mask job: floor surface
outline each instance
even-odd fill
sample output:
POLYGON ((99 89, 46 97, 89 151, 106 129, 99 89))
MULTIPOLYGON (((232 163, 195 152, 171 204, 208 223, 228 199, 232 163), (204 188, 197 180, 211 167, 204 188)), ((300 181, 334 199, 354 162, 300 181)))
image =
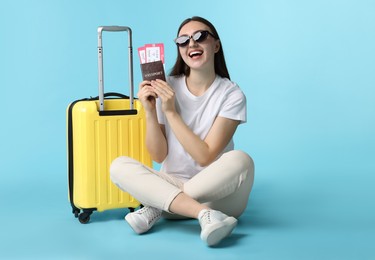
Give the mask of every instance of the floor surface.
POLYGON ((172 259, 374 259, 373 241, 375 241, 375 227, 373 207, 373 193, 371 183, 364 185, 353 194, 349 194, 350 186, 356 185, 355 181, 346 180, 341 188, 332 189, 332 183, 323 184, 312 180, 305 182, 272 181, 262 176, 257 177, 247 210, 240 219, 239 224, 230 237, 214 248, 207 247, 199 238, 200 228, 196 220, 182 220, 176 221, 160 220, 149 233, 140 236, 135 234, 123 219, 128 210, 114 210, 93 214, 89 224, 82 225, 73 217, 67 198, 65 176, 51 176, 43 181, 37 181, 25 178, 18 180, 15 175, 12 182, 1 180, 0 196, 4 212, 0 216, 1 229, 0 236, 0 259, 125 259, 129 257, 141 259, 157 258, 172 259), (362 203, 357 202, 362 198, 362 203))

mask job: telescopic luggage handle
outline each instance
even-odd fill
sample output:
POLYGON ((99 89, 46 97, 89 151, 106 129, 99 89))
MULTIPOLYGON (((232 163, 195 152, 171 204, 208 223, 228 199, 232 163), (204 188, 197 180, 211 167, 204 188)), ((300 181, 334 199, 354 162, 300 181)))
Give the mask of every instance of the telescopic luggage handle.
POLYGON ((134 109, 134 94, 133 71, 133 61, 132 38, 132 33, 131 28, 124 26, 98 26, 98 63, 99 85, 99 112, 104 112, 104 93, 103 70, 103 57, 102 34, 103 31, 115 32, 119 32, 128 31, 128 39, 129 61, 129 75, 130 95, 129 100, 130 98, 130 110, 134 109))

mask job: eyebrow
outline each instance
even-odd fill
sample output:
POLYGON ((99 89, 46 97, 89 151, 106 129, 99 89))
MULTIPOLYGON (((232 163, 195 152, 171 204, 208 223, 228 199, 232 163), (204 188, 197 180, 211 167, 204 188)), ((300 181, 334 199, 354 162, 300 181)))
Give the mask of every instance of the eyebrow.
POLYGON ((207 29, 201 29, 199 30, 198 30, 192 33, 191 35, 187 34, 183 34, 178 36, 178 37, 185 36, 189 36, 193 35, 198 32, 205 31, 209 31, 207 32, 213 33, 211 32, 207 29))

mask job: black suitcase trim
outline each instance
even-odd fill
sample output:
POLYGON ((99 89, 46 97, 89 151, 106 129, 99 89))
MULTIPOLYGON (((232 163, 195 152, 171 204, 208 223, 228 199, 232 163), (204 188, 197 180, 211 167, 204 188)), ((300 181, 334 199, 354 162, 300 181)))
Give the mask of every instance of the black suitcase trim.
POLYGON ((68 110, 68 165, 68 169, 69 195, 70 203, 72 208, 72 212, 76 218, 78 218, 80 222, 84 224, 88 222, 90 218, 88 217, 92 214, 87 215, 87 211, 85 214, 85 209, 83 209, 84 213, 81 213, 81 209, 75 206, 74 201, 73 184, 74 186, 73 179, 74 170, 73 155, 73 134, 72 115, 72 111, 75 104, 81 101, 87 101, 91 100, 88 98, 83 99, 77 100, 71 103, 68 110))

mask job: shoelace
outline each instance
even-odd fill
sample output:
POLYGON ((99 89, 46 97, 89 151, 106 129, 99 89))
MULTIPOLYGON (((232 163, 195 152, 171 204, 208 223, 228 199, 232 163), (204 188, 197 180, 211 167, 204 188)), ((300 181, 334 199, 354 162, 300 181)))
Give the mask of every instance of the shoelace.
POLYGON ((211 216, 210 211, 206 211, 203 215, 201 220, 203 224, 211 223, 211 216))
POLYGON ((139 210, 138 212, 143 215, 143 213, 148 221, 148 224, 150 224, 161 216, 161 211, 157 209, 149 207, 146 206, 139 210))

